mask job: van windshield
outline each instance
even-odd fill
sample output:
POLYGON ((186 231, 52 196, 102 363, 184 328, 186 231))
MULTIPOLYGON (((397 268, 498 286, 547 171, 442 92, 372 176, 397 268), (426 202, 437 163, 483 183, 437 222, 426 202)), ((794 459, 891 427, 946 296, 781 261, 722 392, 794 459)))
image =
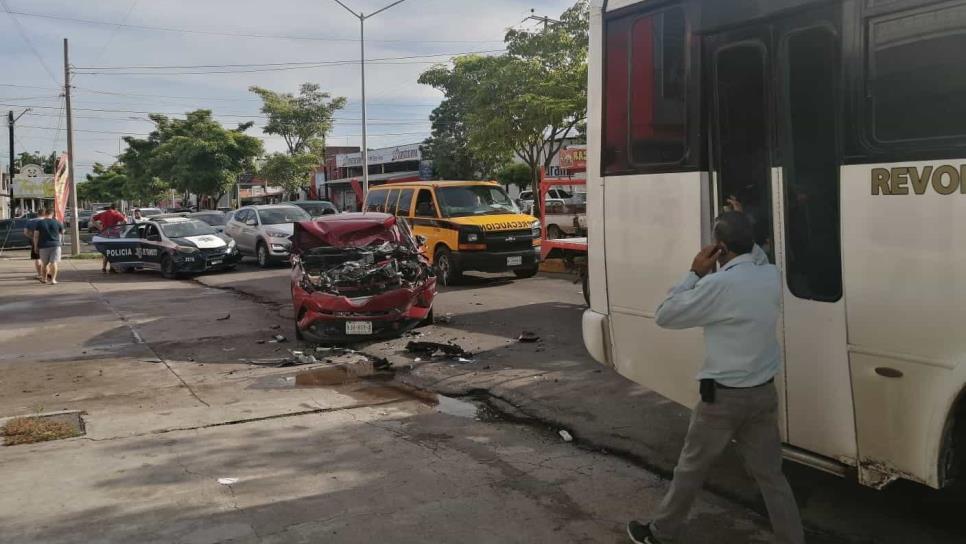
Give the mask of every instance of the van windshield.
POLYGON ((466 186, 444 187, 437 189, 436 194, 443 217, 460 217, 482 215, 517 214, 521 211, 503 189, 499 187, 486 185, 470 185, 466 186))

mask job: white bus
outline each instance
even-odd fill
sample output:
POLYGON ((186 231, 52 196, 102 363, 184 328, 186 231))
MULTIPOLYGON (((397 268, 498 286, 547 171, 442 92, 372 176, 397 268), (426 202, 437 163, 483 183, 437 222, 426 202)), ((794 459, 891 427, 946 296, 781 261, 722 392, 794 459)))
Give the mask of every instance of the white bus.
POLYGON ((629 378, 679 403, 690 405, 697 400, 696 372, 704 355, 699 331, 670 331, 657 328, 653 312, 702 245, 710 242, 711 223, 730 197, 736 197, 756 223, 756 238, 782 272, 784 286, 779 335, 784 351, 784 373, 779 379, 787 457, 879 488, 900 477, 938 488, 966 479, 966 81, 966 1, 890 0, 684 0, 672 1, 596 0, 592 2, 589 91, 588 202, 591 307, 583 317, 584 342, 594 358, 629 378))

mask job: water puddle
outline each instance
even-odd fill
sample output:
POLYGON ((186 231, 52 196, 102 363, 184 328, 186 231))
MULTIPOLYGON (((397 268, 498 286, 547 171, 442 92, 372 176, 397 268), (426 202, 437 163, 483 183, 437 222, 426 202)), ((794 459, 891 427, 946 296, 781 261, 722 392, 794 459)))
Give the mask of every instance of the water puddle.
POLYGON ((436 404, 434 408, 436 412, 457 417, 473 419, 480 419, 483 412, 483 406, 475 403, 441 395, 436 395, 436 404))

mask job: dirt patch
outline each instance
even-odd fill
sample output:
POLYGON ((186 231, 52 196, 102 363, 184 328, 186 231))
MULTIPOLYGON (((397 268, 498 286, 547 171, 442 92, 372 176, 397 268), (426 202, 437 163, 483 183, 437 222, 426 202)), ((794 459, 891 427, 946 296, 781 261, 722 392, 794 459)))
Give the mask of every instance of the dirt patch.
POLYGON ((4 445, 9 446, 21 444, 27 444, 74 437, 82 433, 73 426, 65 422, 39 417, 18 417, 10 420, 3 426, 2 431, 4 438, 4 445))

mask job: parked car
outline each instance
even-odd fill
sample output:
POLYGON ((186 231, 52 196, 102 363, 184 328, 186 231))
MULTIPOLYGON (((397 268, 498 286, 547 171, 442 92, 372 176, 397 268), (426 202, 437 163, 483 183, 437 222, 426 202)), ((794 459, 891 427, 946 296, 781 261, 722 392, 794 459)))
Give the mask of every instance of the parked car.
POLYGON ((188 214, 187 217, 203 221, 213 227, 218 232, 224 232, 227 221, 227 217, 224 212, 215 210, 207 210, 188 214))
POLYGON ((335 205, 328 201, 320 200, 304 200, 302 201, 295 201, 288 203, 299 207, 306 211, 312 218, 320 217, 324 215, 336 214, 339 213, 335 205))
POLYGON ((225 227, 225 233, 237 242, 239 251, 244 255, 255 256, 260 267, 265 267, 288 258, 291 246, 289 238, 293 232, 293 223, 312 220, 310 215, 299 207, 288 204, 254 205, 244 207, 236 211, 225 227))
MULTIPOLYGON (((569 205, 586 204, 586 194, 567 191, 559 188, 550 188, 547 193, 545 200, 549 200, 553 199, 560 200, 569 205)), ((523 204, 521 208, 528 208, 532 206, 535 200, 533 191, 526 190, 521 192, 518 198, 523 204)))
POLYGON ((421 323, 432 321, 432 308, 437 289, 434 268, 421 251, 421 241, 414 236, 405 219, 384 213, 371 212, 328 215, 315 220, 295 223, 292 239, 292 269, 291 282, 295 319, 296 338, 319 342, 340 342, 397 336, 421 323))
POLYGON ((0 220, 0 249, 28 248, 33 243, 24 235, 24 230, 29 219, 25 217, 20 218, 0 220))
POLYGON ((137 269, 148 269, 159 270, 165 278, 174 278, 182 274, 231 269, 242 259, 235 242, 223 234, 217 232, 209 225, 203 221, 176 216, 168 216, 130 225, 121 226, 101 235, 95 236, 92 241, 97 251, 105 255, 115 270, 125 271, 137 269))

